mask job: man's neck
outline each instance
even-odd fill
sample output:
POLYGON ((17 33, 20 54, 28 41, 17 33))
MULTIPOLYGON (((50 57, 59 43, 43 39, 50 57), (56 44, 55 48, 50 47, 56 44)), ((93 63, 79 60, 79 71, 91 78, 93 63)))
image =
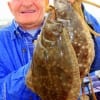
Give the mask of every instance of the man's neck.
POLYGON ((40 25, 28 24, 24 25, 26 24, 19 24, 20 27, 24 30, 35 30, 41 27, 41 23, 40 25))

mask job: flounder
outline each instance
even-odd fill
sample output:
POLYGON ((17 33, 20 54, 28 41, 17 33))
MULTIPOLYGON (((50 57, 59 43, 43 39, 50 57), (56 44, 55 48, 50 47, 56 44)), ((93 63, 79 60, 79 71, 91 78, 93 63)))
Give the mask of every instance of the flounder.
POLYGON ((66 0, 54 0, 54 5, 55 17, 51 10, 50 11, 46 20, 45 21, 41 32, 36 43, 36 45, 33 57, 32 64, 27 76, 26 81, 27 86, 33 91, 37 93, 41 98, 43 100, 77 100, 78 96, 79 96, 81 84, 81 80, 84 76, 88 74, 89 70, 94 58, 94 46, 92 38, 87 27, 85 23, 82 19, 80 15, 74 7, 76 5, 72 5, 66 0), (54 18, 52 18, 52 14, 54 18))

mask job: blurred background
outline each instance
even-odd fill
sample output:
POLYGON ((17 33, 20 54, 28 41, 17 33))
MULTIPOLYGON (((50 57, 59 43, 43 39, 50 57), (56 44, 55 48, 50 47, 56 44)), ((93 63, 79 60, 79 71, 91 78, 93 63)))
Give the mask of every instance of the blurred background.
MULTIPOLYGON (((0 25, 4 25, 8 23, 10 22, 8 21, 11 21, 13 17, 8 8, 7 3, 6 1, 8 0, 0 0, 0 25)), ((94 16, 96 17, 99 22, 100 22, 100 8, 98 8, 89 4, 84 4, 88 12, 89 12, 94 16)), ((88 1, 94 2, 100 5, 100 0, 90 0, 88 1)), ((53 4, 53 0, 50 0, 50 4, 53 4)))

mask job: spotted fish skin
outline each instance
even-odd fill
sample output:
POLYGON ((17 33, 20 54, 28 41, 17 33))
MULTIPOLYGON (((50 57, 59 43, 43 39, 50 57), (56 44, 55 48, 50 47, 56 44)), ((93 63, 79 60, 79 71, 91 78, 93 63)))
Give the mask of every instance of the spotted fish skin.
POLYGON ((76 2, 72 5, 68 2, 66 1, 68 0, 55 0, 55 7, 56 11, 57 19, 58 20, 62 21, 65 27, 68 31, 68 33, 70 37, 70 39, 75 50, 79 65, 80 70, 80 74, 81 78, 83 78, 88 74, 92 63, 94 59, 95 54, 94 47, 94 43, 88 28, 87 27, 86 22, 85 24, 84 18, 83 20, 77 10, 78 8, 81 9, 81 5, 82 0, 76 0, 76 2), (78 7, 79 5, 80 7, 78 7))
POLYGON ((45 25, 41 34, 38 41, 37 42, 35 50, 32 64, 31 68, 32 74, 32 85, 33 89, 32 90, 39 94, 42 99, 43 100, 76 100, 79 94, 80 86, 80 77, 79 68, 75 52, 73 47, 72 46, 69 36, 67 36, 67 30, 63 28, 63 27, 62 23, 55 21, 57 22, 50 22, 50 20, 47 20, 46 25, 45 25), (72 89, 74 86, 74 92, 72 89), (72 93, 72 96, 69 95, 72 93))
POLYGON ((26 82, 27 86, 35 92, 40 96, 42 100, 77 100, 79 94, 81 83, 81 77, 83 78, 88 72, 94 56, 94 49, 93 42, 90 35, 87 33, 89 33, 87 28, 85 27, 84 26, 84 21, 82 24, 79 15, 75 11, 71 5, 71 4, 64 0, 55 0, 55 4, 54 6, 56 10, 56 19, 52 20, 51 17, 48 17, 43 27, 39 37, 36 43, 36 47, 35 49, 33 58, 31 68, 27 76, 26 82), (83 66, 80 65, 83 64, 83 66), (55 5, 57 4, 58 6, 55 5), (69 8, 64 8, 67 7, 69 8))

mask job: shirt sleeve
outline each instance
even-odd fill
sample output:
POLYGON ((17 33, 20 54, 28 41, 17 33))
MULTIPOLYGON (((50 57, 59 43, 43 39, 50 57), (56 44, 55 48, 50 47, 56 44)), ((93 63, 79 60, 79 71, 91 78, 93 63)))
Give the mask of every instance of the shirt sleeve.
MULTIPOLYGON (((29 63, 23 66, 17 70, 13 72, 12 72, 1 79, 0 80, 0 100, 12 100, 14 99, 9 99, 14 97, 17 98, 13 100, 30 100, 28 99, 32 96, 36 99, 34 100, 39 100, 39 97, 34 93, 30 90, 28 89, 25 83, 25 77, 28 71, 29 67, 31 63, 30 61, 29 63)), ((4 70, 0 69, 0 74, 4 73, 2 71, 4 70)))
MULTIPOLYGON (((90 24, 96 32, 100 32, 100 22, 97 21, 96 17, 91 14, 86 9, 84 9, 84 15, 85 15, 85 18, 88 24, 90 24)), ((84 7, 85 8, 85 7, 84 7)))
POLYGON ((22 52, 20 51, 21 49, 19 43, 20 42, 22 41, 19 41, 19 37, 17 42, 16 39, 12 39, 8 31, 2 30, 0 30, 0 100, 40 100, 38 95, 30 90, 26 85, 26 79, 25 81, 26 75, 31 65, 31 60, 26 60, 28 61, 24 62, 24 55, 22 60, 22 54, 21 56, 22 52), (23 63, 22 61, 23 59, 23 63))

